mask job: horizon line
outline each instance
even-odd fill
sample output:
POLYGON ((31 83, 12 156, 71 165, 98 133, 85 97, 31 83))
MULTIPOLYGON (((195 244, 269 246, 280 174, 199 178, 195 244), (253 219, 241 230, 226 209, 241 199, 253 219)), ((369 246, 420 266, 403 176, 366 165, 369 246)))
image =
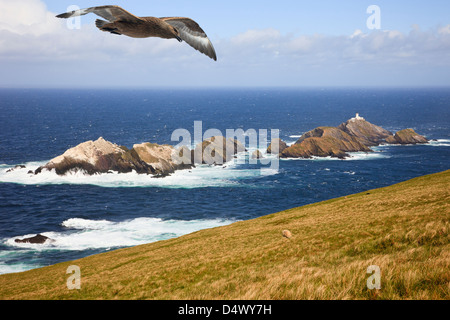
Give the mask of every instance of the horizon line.
POLYGON ((210 86, 206 85, 204 86, 64 86, 60 87, 56 86, 47 86, 43 87, 35 86, 0 86, 0 90, 82 90, 201 90, 228 89, 232 90, 245 89, 296 89, 300 90, 305 89, 314 89, 318 90, 335 89, 386 89, 390 90, 395 89, 450 89, 450 85, 388 85, 322 85, 297 85, 266 85, 254 86, 250 85, 238 86, 227 85, 219 86, 210 86))

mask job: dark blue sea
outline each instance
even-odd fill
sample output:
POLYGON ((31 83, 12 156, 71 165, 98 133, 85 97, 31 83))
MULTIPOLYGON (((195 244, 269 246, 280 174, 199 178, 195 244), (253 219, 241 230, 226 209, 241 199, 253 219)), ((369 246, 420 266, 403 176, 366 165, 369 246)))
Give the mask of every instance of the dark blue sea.
POLYGON ((416 177, 450 169, 450 89, 248 89, 76 90, 0 89, 0 273, 18 272, 111 250, 175 237, 202 229, 254 218, 294 207, 390 185, 416 177), (191 170, 180 171, 169 177, 156 179, 146 175, 128 174, 111 174, 88 176, 78 173, 60 177, 50 172, 35 176, 28 174, 28 169, 34 169, 82 142, 101 138, 131 148, 135 143, 150 142, 177 145, 170 137, 175 129, 184 128, 193 133, 195 121, 202 121, 203 130, 215 128, 225 133, 226 129, 261 130, 279 129, 281 139, 293 144, 302 133, 323 125, 336 126, 352 117, 358 112, 368 121, 394 132, 401 129, 412 128, 432 141, 428 145, 375 147, 373 153, 358 153, 346 160, 326 159, 296 160, 280 160, 278 170, 266 169, 263 164, 231 163, 224 166, 200 166, 191 170), (33 236, 40 232, 56 241, 45 245, 17 244, 14 239, 33 236), (20 163, 27 168, 6 172, 20 163))

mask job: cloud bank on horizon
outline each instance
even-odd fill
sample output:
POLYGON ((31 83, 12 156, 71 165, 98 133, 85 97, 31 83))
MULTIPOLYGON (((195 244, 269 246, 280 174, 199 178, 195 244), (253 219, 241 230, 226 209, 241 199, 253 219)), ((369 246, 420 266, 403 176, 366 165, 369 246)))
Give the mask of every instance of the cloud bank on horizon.
MULTIPOLYGON (((186 46, 180 46, 178 42, 159 39, 135 39, 107 34, 98 30, 91 21, 82 21, 80 29, 68 29, 66 21, 55 18, 59 12, 50 12, 42 0, 24 0, 18 1, 0 0, 0 66, 3 76, 0 81, 0 87, 105 87, 202 86, 450 86, 450 24, 444 25, 437 23, 435 28, 423 30, 415 24, 408 33, 395 30, 373 30, 355 29, 352 34, 335 35, 315 33, 309 34, 284 33, 275 26, 269 28, 244 30, 227 38, 208 33, 208 25, 203 25, 215 47, 218 55, 218 62, 213 62, 186 46)), ((296 29, 301 22, 292 21, 292 30, 296 29)))

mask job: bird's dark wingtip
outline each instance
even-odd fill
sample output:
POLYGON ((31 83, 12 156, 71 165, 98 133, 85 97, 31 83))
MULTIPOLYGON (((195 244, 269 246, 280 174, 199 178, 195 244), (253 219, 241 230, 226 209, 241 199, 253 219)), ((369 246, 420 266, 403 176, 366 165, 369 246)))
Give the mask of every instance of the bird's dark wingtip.
POLYGON ((58 18, 69 18, 76 12, 74 11, 72 11, 70 12, 63 13, 55 16, 58 18))

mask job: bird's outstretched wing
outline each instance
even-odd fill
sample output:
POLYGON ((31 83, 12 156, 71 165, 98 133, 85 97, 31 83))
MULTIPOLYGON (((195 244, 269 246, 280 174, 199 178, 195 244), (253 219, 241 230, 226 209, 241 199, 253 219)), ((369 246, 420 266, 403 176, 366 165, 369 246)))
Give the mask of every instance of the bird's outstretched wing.
POLYGON ((118 6, 112 5, 105 6, 100 6, 77 10, 57 15, 56 17, 61 18, 68 18, 80 16, 85 15, 89 13, 93 13, 109 21, 110 22, 114 22, 118 20, 125 21, 142 21, 142 19, 134 15, 129 12, 118 6))
POLYGON ((208 56, 213 60, 217 61, 216 53, 212 44, 206 34, 198 24, 193 20, 189 18, 179 17, 164 17, 160 19, 173 26, 179 33, 179 37, 195 49, 208 56))

